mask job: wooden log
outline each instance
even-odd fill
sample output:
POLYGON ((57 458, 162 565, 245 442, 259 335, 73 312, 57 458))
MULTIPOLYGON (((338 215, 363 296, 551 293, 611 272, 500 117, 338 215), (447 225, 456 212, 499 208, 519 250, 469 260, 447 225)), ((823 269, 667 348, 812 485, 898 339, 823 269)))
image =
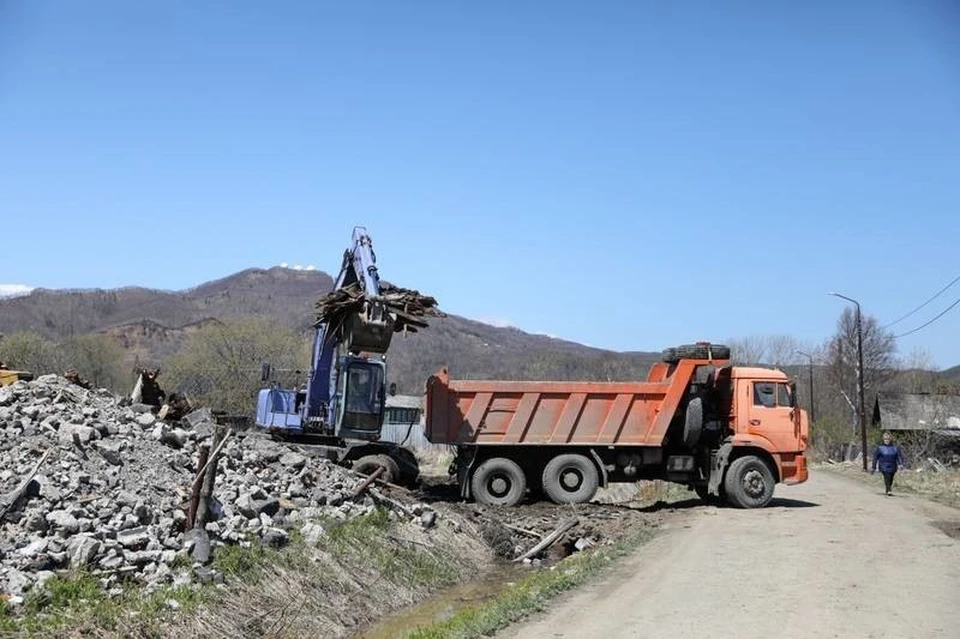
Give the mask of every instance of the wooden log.
POLYGON ((526 559, 533 557, 545 550, 558 540, 569 530, 579 524, 579 519, 575 518, 560 523, 554 531, 545 537, 533 547, 525 553, 513 560, 515 562, 521 562, 526 559))
POLYGON ((221 451, 230 431, 224 427, 218 427, 214 432, 212 443, 217 444, 210 456, 205 467, 195 520, 193 528, 204 528, 209 516, 209 511, 216 479, 217 462, 221 451))
POLYGON ((385 467, 380 466, 363 481, 354 491, 351 496, 351 500, 355 500, 365 493, 372 483, 385 471, 385 467))
POLYGON ((502 523, 503 527, 509 530, 530 536, 540 539, 542 535, 534 531, 511 525, 510 524, 502 523))
POLYGON ((385 505, 395 510, 397 510, 409 517, 413 517, 413 511, 400 502, 391 498, 387 497, 375 489, 370 489, 370 494, 374 501, 379 505, 385 505))
POLYGON ((31 481, 47 458, 54 449, 50 447, 41 457, 41 458, 16 489, 6 495, 0 496, 0 519, 20 500, 27 489, 31 481))
POLYGON ((210 445, 204 445, 200 447, 198 462, 199 470, 191 488, 190 502, 185 527, 187 531, 193 528, 200 499, 200 495, 201 481, 198 480, 204 475, 209 458, 210 450, 210 445))
MULTIPOLYGON (((201 483, 202 479, 207 468, 215 456, 219 456, 220 451, 225 444, 228 438, 232 435, 232 431, 228 431, 227 433, 216 447, 214 453, 207 461, 198 472, 194 482, 197 484, 201 483)), ((217 439, 215 431, 213 440, 217 439)))
MULTIPOLYGON (((407 493, 412 493, 413 491, 406 487, 389 482, 378 477, 375 480, 376 485, 390 488, 400 490, 407 493)), ((364 475, 349 468, 342 468, 346 471, 360 477, 369 477, 368 475, 364 475)))

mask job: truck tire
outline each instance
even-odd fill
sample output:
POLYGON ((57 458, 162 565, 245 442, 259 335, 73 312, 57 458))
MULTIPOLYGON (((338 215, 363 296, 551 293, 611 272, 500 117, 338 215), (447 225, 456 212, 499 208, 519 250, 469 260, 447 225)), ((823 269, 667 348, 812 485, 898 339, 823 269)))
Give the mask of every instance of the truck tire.
POLYGON ((683 433, 683 439, 684 443, 687 447, 692 448, 698 443, 703 429, 703 412, 702 399, 698 397, 689 401, 687 405, 686 409, 683 433))
POLYGON ((561 454, 550 460, 546 465, 542 474, 542 484, 544 492, 550 500, 558 504, 570 504, 587 502, 594 497, 599 486, 599 474, 596 467, 592 461, 584 455, 576 454, 561 454))
POLYGON ((517 463, 507 458, 491 458, 481 463, 473 473, 470 482, 471 490, 475 500, 482 504, 500 506, 512 506, 517 504, 524 498, 526 490, 526 477, 523 471, 517 463))
POLYGON ((732 505, 741 508, 761 508, 767 506, 772 499, 775 485, 774 475, 769 466, 761 459, 752 455, 738 458, 731 463, 727 471, 724 481, 724 487, 727 498, 732 505))
POLYGON ((715 380, 714 376, 717 368, 713 366, 699 366, 696 370, 696 381, 704 390, 708 390, 712 389, 715 380))
POLYGON ((391 458, 397 463, 399 470, 398 480, 401 485, 412 487, 416 486, 417 481, 419 477, 419 463, 416 457, 410 450, 398 447, 391 452, 391 458))
POLYGON ((729 347, 722 345, 713 345, 691 344, 665 349, 662 353, 663 362, 674 363, 682 359, 707 359, 711 357, 714 359, 729 359, 730 355, 730 351, 729 347))
POLYGON ((387 455, 383 454, 363 456, 354 462, 352 468, 356 472, 365 475, 370 475, 379 468, 385 468, 378 479, 391 483, 396 482, 400 476, 400 470, 397 462, 387 455))

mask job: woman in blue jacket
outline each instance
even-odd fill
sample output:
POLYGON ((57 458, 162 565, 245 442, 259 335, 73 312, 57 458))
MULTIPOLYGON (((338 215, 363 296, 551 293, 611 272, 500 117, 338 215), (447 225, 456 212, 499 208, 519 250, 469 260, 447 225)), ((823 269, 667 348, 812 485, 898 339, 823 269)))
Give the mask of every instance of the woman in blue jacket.
POLYGON ((873 468, 872 472, 875 473, 878 467, 884 478, 885 492, 888 496, 892 494, 892 485, 894 476, 898 469, 902 469, 904 465, 904 459, 900 448, 893 441, 892 434, 888 431, 883 433, 882 442, 875 450, 873 460, 873 468))

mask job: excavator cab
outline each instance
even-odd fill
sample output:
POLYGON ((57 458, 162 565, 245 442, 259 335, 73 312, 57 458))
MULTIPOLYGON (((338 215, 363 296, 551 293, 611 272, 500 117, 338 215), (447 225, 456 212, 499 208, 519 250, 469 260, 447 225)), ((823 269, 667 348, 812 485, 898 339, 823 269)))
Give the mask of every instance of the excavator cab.
POLYGON ((384 414, 386 387, 385 364, 379 361, 348 357, 344 360, 340 377, 339 400, 337 408, 336 432, 337 436, 346 439, 379 440, 384 414))

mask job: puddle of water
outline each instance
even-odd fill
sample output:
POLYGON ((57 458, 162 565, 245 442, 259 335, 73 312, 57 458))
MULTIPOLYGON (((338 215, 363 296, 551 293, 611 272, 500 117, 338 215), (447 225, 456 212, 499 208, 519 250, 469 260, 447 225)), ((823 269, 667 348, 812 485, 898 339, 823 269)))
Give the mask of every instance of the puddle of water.
POLYGON ((480 578, 457 584, 443 591, 436 593, 423 602, 400 610, 354 635, 354 639, 396 639, 419 627, 448 619, 461 610, 495 598, 510 585, 531 572, 530 568, 509 564, 498 566, 483 574, 480 578))

